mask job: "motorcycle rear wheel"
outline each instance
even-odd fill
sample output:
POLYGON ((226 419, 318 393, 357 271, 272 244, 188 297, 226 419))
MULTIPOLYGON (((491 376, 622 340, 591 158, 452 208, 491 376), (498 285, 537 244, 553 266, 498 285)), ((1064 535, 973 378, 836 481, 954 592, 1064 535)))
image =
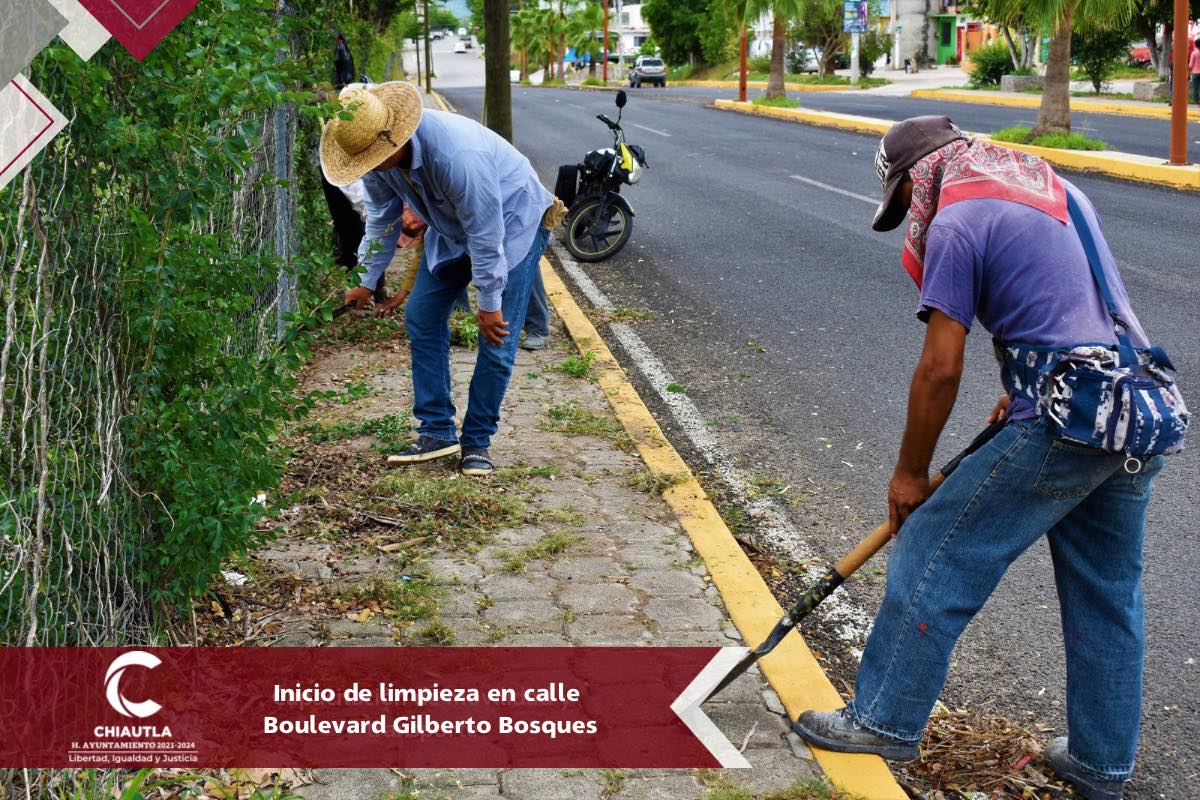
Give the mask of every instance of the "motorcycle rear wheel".
POLYGON ((577 260, 585 262, 597 262, 610 258, 622 249, 628 241, 632 232, 632 217, 621 203, 607 202, 598 224, 594 218, 597 207, 602 200, 599 196, 583 200, 571 211, 565 223, 566 229, 565 244, 568 250, 577 260))

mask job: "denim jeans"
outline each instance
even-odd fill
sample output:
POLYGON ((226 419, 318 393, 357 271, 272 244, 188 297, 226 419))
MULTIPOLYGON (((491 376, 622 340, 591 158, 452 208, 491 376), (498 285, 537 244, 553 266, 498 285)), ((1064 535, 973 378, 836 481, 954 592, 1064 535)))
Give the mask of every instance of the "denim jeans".
POLYGON ((1066 651, 1067 711, 1071 755, 1098 779, 1122 780, 1131 774, 1139 731, 1144 643, 1141 577, 1143 533, 1152 480, 1162 466, 1162 456, 1148 459, 1138 474, 1124 470, 1125 457, 1059 440, 1042 419, 1011 422, 982 449, 965 459, 943 485, 904 522, 889 557, 885 596, 863 655, 850 714, 867 729, 904 741, 918 740, 944 683, 953 649, 962 631, 987 600, 1010 564, 1045 534, 1053 560, 1066 651))
POLYGON ((463 262, 435 277, 428 269, 423 258, 415 284, 406 305, 405 317, 410 343, 414 392, 414 415, 420 422, 417 432, 445 441, 460 441, 463 447, 489 447, 491 437, 497 430, 501 404, 509 382, 521 331, 529 301, 533 276, 548 240, 548 232, 540 228, 533 244, 523 260, 509 271, 501 303, 502 316, 508 323, 509 334, 500 345, 492 345, 481 335, 460 438, 456 435, 455 414, 451 393, 449 316, 456 299, 471 279, 469 263, 463 262))
POLYGON ((550 316, 549 305, 540 269, 535 269, 531 294, 523 331, 530 335, 547 336, 550 331, 550 316))

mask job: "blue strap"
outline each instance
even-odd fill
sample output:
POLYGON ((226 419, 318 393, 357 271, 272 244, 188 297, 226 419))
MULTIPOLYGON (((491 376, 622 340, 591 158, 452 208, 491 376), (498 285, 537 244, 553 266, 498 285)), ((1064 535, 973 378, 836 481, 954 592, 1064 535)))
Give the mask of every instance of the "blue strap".
POLYGON ((1070 191, 1067 191, 1067 203, 1069 214, 1083 247, 1094 278, 1099 288, 1101 296, 1114 323, 1114 328, 1118 342, 1118 351, 1122 366, 1133 367, 1138 366, 1138 359, 1128 333, 1129 326, 1121 317, 1110 290, 1090 227, 1078 203, 1070 191))

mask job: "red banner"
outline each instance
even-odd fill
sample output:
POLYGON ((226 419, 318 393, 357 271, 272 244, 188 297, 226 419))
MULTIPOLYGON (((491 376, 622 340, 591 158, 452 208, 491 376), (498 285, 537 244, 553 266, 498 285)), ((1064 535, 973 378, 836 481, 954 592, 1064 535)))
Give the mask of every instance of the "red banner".
POLYGON ((140 650, 101 648, 2 648, 0 661, 0 767, 361 767, 638 767, 682 768, 721 766, 670 706, 720 650, 713 648, 594 648, 160 648, 140 650))

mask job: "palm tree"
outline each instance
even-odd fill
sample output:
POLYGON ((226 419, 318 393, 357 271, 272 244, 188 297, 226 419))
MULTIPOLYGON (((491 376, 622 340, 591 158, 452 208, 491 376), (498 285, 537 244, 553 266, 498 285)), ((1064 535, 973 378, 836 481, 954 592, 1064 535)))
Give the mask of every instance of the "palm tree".
POLYGON ((753 19, 768 11, 773 13, 772 46, 770 67, 766 92, 766 99, 771 100, 786 97, 785 80, 785 56, 788 22, 799 17, 803 6, 803 0, 747 0, 746 19, 753 19))
POLYGON ((1042 98, 1037 121, 1031 132, 1032 137, 1049 133, 1070 133, 1070 84, 1071 36, 1072 28, 1120 26, 1128 22, 1138 0, 981 0, 978 7, 981 15, 1001 25, 1027 25, 1035 30, 1048 29, 1053 33, 1048 54, 1042 98))
POLYGON ((539 34, 541 30, 541 23, 537 13, 538 9, 530 7, 524 9, 511 17, 511 35, 513 46, 520 52, 519 78, 524 81, 528 75, 528 59, 531 51, 539 52, 539 34))
MULTIPOLYGON (((600 56, 603 49, 603 8, 596 2, 589 2, 568 17, 567 36, 567 44, 575 49, 577 56, 587 55, 589 59, 589 74, 594 75, 597 60, 600 56)), ((612 47, 615 35, 610 33, 609 46, 612 47)))

